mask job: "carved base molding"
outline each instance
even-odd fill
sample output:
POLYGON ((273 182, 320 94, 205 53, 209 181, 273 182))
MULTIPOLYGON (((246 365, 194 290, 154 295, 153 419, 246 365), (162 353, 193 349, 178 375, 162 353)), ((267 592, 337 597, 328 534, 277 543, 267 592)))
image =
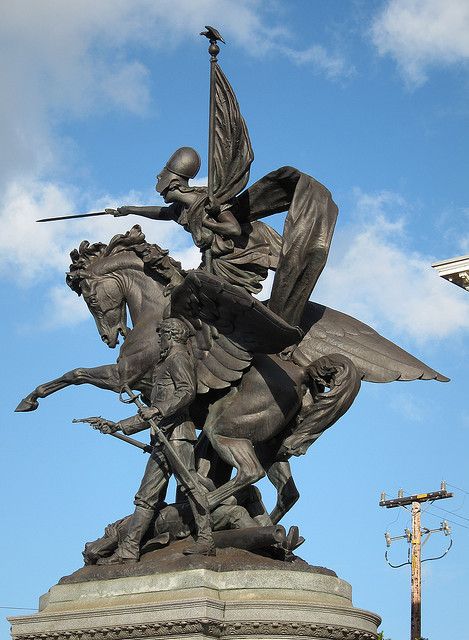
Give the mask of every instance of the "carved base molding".
POLYGON ((214 638, 237 640, 313 640, 377 640, 378 615, 353 607, 350 585, 335 576, 296 571, 246 570, 220 572, 197 569, 171 573, 55 585, 40 601, 40 611, 35 615, 10 617, 13 640, 156 640, 160 638, 175 640, 210 640, 214 638))
POLYGON ((14 640, 126 640, 136 638, 141 639, 169 637, 183 638, 189 635, 198 635, 204 638, 231 638, 235 636, 246 636, 256 638, 264 636, 270 637, 307 638, 334 640, 376 640, 377 634, 350 628, 331 625, 306 624, 289 622, 255 621, 246 622, 226 623, 201 619, 183 621, 134 625, 110 628, 97 628, 67 632, 56 632, 20 635, 13 636, 14 640))

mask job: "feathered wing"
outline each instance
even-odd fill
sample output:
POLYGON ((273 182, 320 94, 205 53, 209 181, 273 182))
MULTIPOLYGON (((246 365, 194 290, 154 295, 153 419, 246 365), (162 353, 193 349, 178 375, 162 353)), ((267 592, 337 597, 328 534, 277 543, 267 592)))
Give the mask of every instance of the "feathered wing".
POLYGON ((362 379, 372 382, 382 382, 420 380, 434 380, 445 382, 449 379, 381 335, 364 323, 346 314, 310 301, 306 306, 301 326, 306 335, 292 355, 292 359, 300 364, 307 364, 324 355, 339 353, 348 356, 360 371, 362 379))
POLYGON ((239 105, 233 90, 226 77, 217 64, 215 71, 215 101, 216 105, 215 114, 215 127, 214 136, 215 140, 213 164, 214 171, 213 182, 213 192, 216 199, 221 203, 225 203, 242 191, 248 182, 250 167, 254 156, 246 124, 240 112, 239 105))
POLYGON ((226 336, 218 334, 211 326, 203 322, 191 324, 194 329, 191 341, 192 349, 196 360, 198 388, 198 393, 205 393, 212 389, 222 389, 230 387, 232 383, 240 379, 246 369, 250 366, 252 355, 245 349, 236 344, 226 336))
POLYGON ((276 353, 293 344, 298 343, 303 334, 297 327, 292 327, 274 314, 263 304, 244 290, 204 271, 194 270, 187 274, 182 284, 174 288, 171 294, 171 315, 186 320, 194 329, 194 336, 192 340, 193 350, 198 363, 199 392, 229 387, 233 381, 238 380, 249 366, 254 352, 259 353, 276 353))

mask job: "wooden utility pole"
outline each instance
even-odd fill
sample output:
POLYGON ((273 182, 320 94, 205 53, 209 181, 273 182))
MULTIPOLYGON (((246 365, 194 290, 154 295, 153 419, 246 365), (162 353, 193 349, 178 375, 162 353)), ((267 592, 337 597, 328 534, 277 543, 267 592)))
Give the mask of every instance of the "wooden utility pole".
MULTIPOLYGON (((409 541, 411 546, 411 621, 410 640, 421 640, 421 538, 422 534, 421 525, 421 503, 426 502, 432 502, 436 500, 454 497, 452 493, 447 492, 445 483, 442 482, 440 491, 419 494, 408 496, 404 496, 402 490, 399 491, 398 497, 394 499, 386 500, 383 493, 379 505, 388 508, 411 506, 412 512, 412 532, 409 541)), ((391 538, 386 533, 386 539, 389 545, 391 540, 397 538, 391 538)), ((425 529, 423 532, 428 534, 438 530, 431 530, 425 529)), ((405 536, 399 536, 398 538, 407 537, 405 536)))
POLYGON ((412 504, 412 513, 411 568, 411 640, 420 640, 421 636, 421 509, 420 502, 414 501, 412 504))

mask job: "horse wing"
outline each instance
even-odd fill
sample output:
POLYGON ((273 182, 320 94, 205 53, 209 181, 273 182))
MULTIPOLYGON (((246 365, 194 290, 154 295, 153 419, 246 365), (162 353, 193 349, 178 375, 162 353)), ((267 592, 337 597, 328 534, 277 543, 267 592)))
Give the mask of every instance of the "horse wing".
POLYGON ((221 389, 230 387, 233 382, 240 379, 245 371, 251 364, 252 356, 248 351, 236 344, 226 336, 217 333, 213 327, 203 322, 191 324, 194 328, 194 334, 191 340, 193 352, 196 360, 198 388, 198 393, 205 393, 212 389, 221 389))
POLYGON ((298 343, 303 333, 297 328, 289 325, 241 287, 235 286, 212 274, 199 270, 195 270, 188 273, 181 284, 173 289, 171 296, 171 315, 190 323, 193 328, 192 349, 197 360, 199 394, 212 389, 228 388, 235 381, 241 378, 245 370, 249 367, 253 353, 278 353, 291 344, 298 343))
POLYGON ((449 379, 381 335, 369 326, 346 314, 313 302, 307 302, 301 325, 306 335, 292 355, 292 359, 300 364, 305 365, 324 355, 340 353, 349 357, 361 373, 362 379, 372 382, 382 382, 420 380, 435 380, 445 382, 449 379))
POLYGON ((180 317, 194 324, 202 322, 212 326, 216 333, 226 337, 243 350, 252 353, 264 353, 271 354, 280 352, 288 346, 298 343, 303 335, 300 329, 292 326, 275 314, 266 306, 241 287, 233 285, 219 277, 201 270, 189 271, 181 285, 174 288, 171 294, 171 314, 176 317, 180 317))

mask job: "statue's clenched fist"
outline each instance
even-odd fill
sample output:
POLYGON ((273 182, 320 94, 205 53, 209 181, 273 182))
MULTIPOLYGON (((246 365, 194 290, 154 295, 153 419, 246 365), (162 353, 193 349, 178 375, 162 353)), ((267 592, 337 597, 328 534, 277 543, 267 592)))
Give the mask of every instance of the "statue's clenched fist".
POLYGON ((144 420, 148 420, 152 419, 155 420, 159 420, 161 417, 160 410, 155 407, 143 407, 139 409, 139 414, 144 420))
POLYGON ((119 217, 129 215, 129 211, 128 206, 121 206, 123 207, 119 207, 116 209, 110 209, 112 208, 105 209, 105 212, 115 217, 119 217))

